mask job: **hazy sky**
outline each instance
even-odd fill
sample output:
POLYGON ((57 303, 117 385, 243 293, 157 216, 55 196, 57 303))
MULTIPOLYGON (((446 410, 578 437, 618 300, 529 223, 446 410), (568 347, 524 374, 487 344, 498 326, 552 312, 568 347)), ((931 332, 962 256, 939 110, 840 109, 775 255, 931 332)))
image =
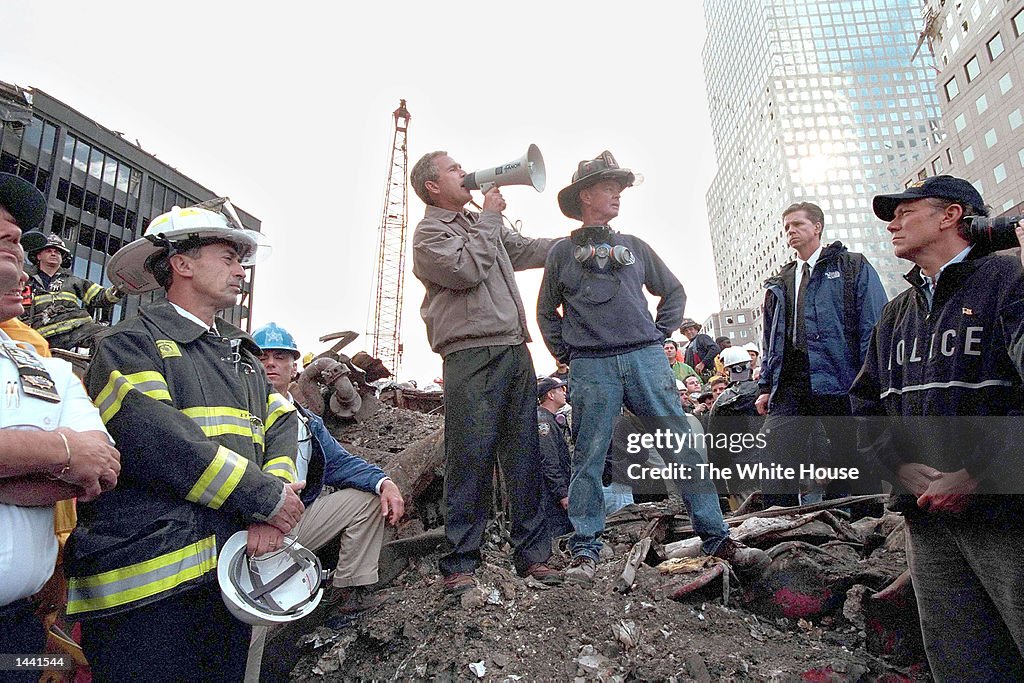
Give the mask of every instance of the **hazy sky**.
MULTIPOLYGON (((506 187, 507 213, 529 236, 562 236, 578 225, 560 214, 555 194, 569 182, 578 162, 609 148, 621 164, 644 174, 646 183, 623 194, 622 212, 612 227, 641 236, 655 248, 687 287, 687 315, 700 320, 719 308, 703 197, 715 171, 700 55, 704 26, 701 3, 542 2, 494 3, 443 2, 338 3, 196 2, 189 0, 167 3, 1 0, 5 31, 0 46, 0 80, 41 89, 130 140, 261 219, 275 252, 257 271, 253 325, 273 320, 294 332, 304 350, 322 350, 319 335, 350 329, 364 334, 345 351, 370 350, 366 334, 394 108, 403 97, 410 111, 409 165, 429 150, 445 149, 468 170, 496 165, 520 156, 531 142, 541 147, 547 166, 549 188, 541 195, 527 187, 506 187)), ((428 381, 440 373, 441 359, 430 351, 418 310, 424 290, 412 275, 409 258, 403 322, 403 376, 428 381)), ((535 340, 531 347, 538 373, 555 369, 533 321, 540 270, 518 276, 535 340)), ((410 235, 424 208, 410 189, 410 235)))

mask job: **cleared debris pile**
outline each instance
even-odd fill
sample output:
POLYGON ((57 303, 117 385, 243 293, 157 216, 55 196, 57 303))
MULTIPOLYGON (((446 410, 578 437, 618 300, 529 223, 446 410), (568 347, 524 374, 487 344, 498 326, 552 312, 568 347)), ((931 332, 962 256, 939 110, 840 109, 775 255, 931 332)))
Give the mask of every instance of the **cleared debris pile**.
MULTIPOLYGON (((437 565, 440 549, 422 534, 410 542, 406 569, 383 592, 391 598, 380 609, 353 620, 334 617, 300 639, 300 659, 291 674, 295 680, 412 679, 565 680, 581 677, 600 680, 774 680, 851 681, 924 679, 912 597, 906 590, 902 519, 892 515, 849 523, 839 514, 825 510, 770 511, 732 522, 734 536, 769 551, 771 566, 758 579, 742 582, 724 565, 691 555, 685 517, 666 503, 630 506, 609 519, 606 551, 592 588, 569 584, 549 590, 512 572, 508 545, 492 546, 478 575, 479 588, 457 598, 442 595, 437 565), (689 590, 679 590, 700 578, 707 580, 689 590)), ((564 565, 568 558, 559 552, 554 563, 564 565)))
MULTIPOLYGON (((443 417, 394 408, 385 405, 359 419, 331 425, 333 433, 353 451, 379 463, 399 485, 407 499, 407 520, 390 533, 381 560, 381 592, 390 599, 381 607, 354 619, 322 611, 284 631, 269 644, 263 671, 304 681, 363 679, 416 679, 559 680, 579 678, 602 680, 896 681, 926 679, 911 586, 907 578, 903 522, 899 516, 866 517, 850 524, 833 502, 784 510, 757 511, 755 500, 729 521, 734 537, 769 553, 772 563, 757 577, 738 578, 727 564, 703 558, 684 511, 670 501, 630 506, 608 518, 605 549, 594 586, 567 585, 549 589, 514 575, 509 545, 502 540, 503 514, 488 529, 484 563, 477 574, 479 587, 457 598, 442 595, 437 562, 443 550, 443 417)), ((877 498, 848 501, 840 505, 877 503, 877 498)), ((569 558, 561 551, 552 560, 563 567, 569 558)))

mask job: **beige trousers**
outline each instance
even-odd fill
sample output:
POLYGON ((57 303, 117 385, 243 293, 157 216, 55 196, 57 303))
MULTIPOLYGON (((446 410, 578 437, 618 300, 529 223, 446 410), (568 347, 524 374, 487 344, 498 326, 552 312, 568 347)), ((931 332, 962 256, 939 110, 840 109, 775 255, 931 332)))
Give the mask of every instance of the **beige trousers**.
MULTIPOLYGON (((312 551, 319 549, 336 537, 340 538, 338 563, 332 584, 339 588, 370 585, 378 581, 378 562, 384 535, 384 523, 380 506, 380 499, 377 495, 354 489, 343 489, 318 499, 306 509, 292 533, 301 545, 312 551)), ((258 683, 263 653, 269 629, 265 626, 254 626, 248 656, 245 683, 258 683)))

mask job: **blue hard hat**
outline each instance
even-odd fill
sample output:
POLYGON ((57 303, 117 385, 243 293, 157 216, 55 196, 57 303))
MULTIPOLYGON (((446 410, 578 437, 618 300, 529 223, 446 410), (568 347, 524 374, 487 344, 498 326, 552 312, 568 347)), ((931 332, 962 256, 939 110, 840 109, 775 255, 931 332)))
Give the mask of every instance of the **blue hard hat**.
POLYGON ((256 344, 264 351, 273 350, 284 350, 292 353, 297 360, 301 354, 292 335, 286 330, 280 327, 275 323, 271 322, 266 325, 259 328, 253 332, 252 337, 256 344))

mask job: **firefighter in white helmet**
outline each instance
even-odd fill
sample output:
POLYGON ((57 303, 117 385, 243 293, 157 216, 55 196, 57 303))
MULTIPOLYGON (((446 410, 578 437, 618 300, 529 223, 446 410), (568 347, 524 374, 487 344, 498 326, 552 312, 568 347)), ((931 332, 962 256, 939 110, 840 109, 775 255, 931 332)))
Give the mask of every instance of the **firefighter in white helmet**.
POLYGON ((109 277, 122 291, 138 293, 164 287, 167 301, 141 307, 140 316, 121 322, 98 341, 86 380, 87 389, 122 453, 122 477, 116 491, 80 508, 80 520, 68 546, 69 615, 82 622, 83 646, 94 673, 100 680, 242 680, 251 627, 233 617, 221 600, 216 570, 219 553, 231 535, 246 529, 250 555, 278 551, 303 512, 295 466, 297 423, 294 407, 271 387, 259 363, 259 349, 248 335, 215 315, 234 304, 243 288, 245 269, 259 250, 258 234, 242 229, 232 217, 199 207, 175 208, 153 220, 144 236, 121 249, 109 263, 109 277))

